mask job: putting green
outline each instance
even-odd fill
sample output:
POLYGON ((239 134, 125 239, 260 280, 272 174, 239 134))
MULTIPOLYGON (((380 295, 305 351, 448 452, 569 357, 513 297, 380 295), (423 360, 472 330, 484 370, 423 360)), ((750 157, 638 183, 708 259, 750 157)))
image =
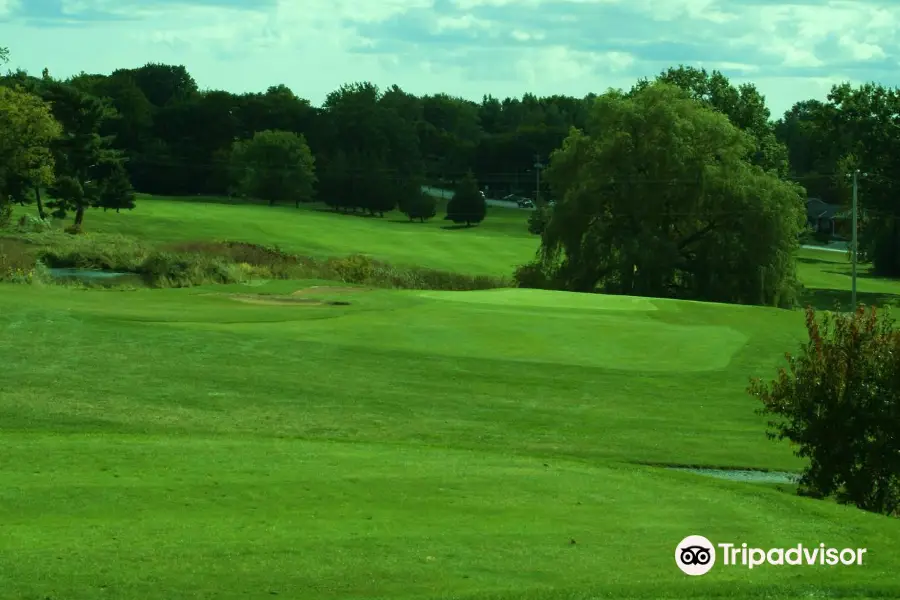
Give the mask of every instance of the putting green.
POLYGON ((586 294, 540 290, 516 289, 457 292, 439 292, 431 291, 418 293, 423 297, 434 299, 481 304, 566 309, 615 310, 626 311, 654 311, 658 309, 650 299, 636 297, 586 294))
MULTIPOLYGON (((533 301, 529 290, 517 290, 509 296, 518 302, 511 307, 497 302, 447 302, 440 296, 377 292, 355 296, 348 311, 337 307, 286 306, 275 308, 284 312, 259 312, 259 306, 246 305, 245 310, 236 310, 232 301, 227 309, 230 321, 223 321, 221 310, 213 323, 189 322, 185 326, 232 330, 333 345, 376 348, 411 353, 427 352, 434 355, 492 360, 511 360, 619 370, 699 372, 725 368, 748 339, 745 333, 725 325, 706 325, 698 320, 688 323, 669 323, 655 317, 656 311, 598 310, 575 310, 561 306, 541 311, 524 309, 537 306, 547 297, 538 293, 533 301)), ((490 299, 491 293, 459 292, 449 298, 471 295, 490 299)), ((629 304, 615 299, 609 306, 618 307, 629 304)), ((185 320, 170 320, 173 326, 185 320)))

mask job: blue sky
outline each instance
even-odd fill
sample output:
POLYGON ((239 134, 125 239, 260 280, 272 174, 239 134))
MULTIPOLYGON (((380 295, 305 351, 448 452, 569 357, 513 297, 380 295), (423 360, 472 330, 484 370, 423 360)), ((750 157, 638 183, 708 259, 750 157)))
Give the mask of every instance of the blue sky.
POLYGON ((77 0, 0 0, 0 45, 11 49, 12 66, 38 73, 45 67, 61 78, 81 71, 102 72, 154 62, 184 64, 202 87, 255 92, 280 82, 317 104, 342 83, 366 79, 383 86, 395 83, 416 94, 443 92, 479 100, 484 92, 502 97, 530 91, 540 95, 601 93, 610 87, 629 88, 640 76, 652 76, 668 66, 681 63, 721 70, 737 82, 753 81, 766 97, 775 117, 801 98, 824 98, 832 83, 874 81, 893 86, 899 84, 900 0, 856 0, 851 2, 746 0, 77 0))

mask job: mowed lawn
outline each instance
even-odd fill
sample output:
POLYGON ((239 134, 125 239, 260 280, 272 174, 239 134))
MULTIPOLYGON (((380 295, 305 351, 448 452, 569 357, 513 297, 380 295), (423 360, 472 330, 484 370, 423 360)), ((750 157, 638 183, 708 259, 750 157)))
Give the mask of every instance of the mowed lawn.
POLYGON ((122 213, 93 211, 86 216, 85 227, 90 232, 123 234, 149 241, 171 242, 194 241, 239 241, 278 246, 291 253, 320 257, 341 256, 360 253, 401 266, 418 266, 477 275, 511 275, 516 267, 532 259, 539 246, 539 238, 526 232, 527 211, 490 207, 485 222, 476 227, 448 229, 454 224, 443 220, 445 202, 440 201, 437 218, 424 223, 412 222, 399 212, 387 213, 383 218, 337 213, 321 205, 269 206, 207 202, 205 198, 170 199, 141 195, 136 210, 122 213))
POLYGON ((58 599, 434 598, 578 600, 593 598, 897 598, 899 522, 830 503, 801 499, 769 485, 730 482, 638 464, 661 463, 785 469, 800 466, 786 445, 767 441, 755 401, 743 391, 750 375, 773 376, 783 351, 795 348, 803 334, 801 314, 779 310, 520 290, 474 292, 352 291, 309 287, 323 282, 280 282, 259 286, 222 286, 187 290, 81 291, 50 287, 0 285, 0 442, 0 597, 58 599), (767 548, 803 545, 869 548, 864 567, 717 568, 702 578, 687 578, 674 566, 674 546, 688 534, 767 548), (349 301, 347 306, 253 303, 250 294, 295 294, 295 298, 349 301))
MULTIPOLYGON (((801 466, 786 444, 768 441, 756 401, 745 392, 749 376, 774 377, 785 351, 795 350, 804 338, 802 313, 771 309, 525 290, 470 292, 351 290, 324 282, 286 281, 182 290, 82 291, 58 287, 0 286, 0 598, 58 599, 431 598, 582 600, 597 598, 898 598, 898 521, 787 494, 783 486, 729 482, 647 465, 656 464, 795 470, 801 466), (869 548, 864 567, 717 568, 702 578, 687 578, 673 564, 675 545, 689 534, 765 548, 797 545, 869 548), (296 299, 348 302, 340 306, 295 303, 296 299)), ((142 198, 134 213, 88 213, 87 230, 130 235, 152 242, 239 240, 280 246, 292 252, 328 257, 361 252, 389 262, 480 274, 506 275, 533 256, 539 242, 526 232, 524 211, 491 208, 483 225, 449 231, 442 220, 411 224, 393 212, 382 219, 336 214, 311 207, 264 207, 142 198)), ((849 266, 843 254, 803 250, 799 269, 811 302, 824 308, 849 297, 849 266)), ((870 277, 861 269, 861 300, 893 301, 900 284, 870 277)))

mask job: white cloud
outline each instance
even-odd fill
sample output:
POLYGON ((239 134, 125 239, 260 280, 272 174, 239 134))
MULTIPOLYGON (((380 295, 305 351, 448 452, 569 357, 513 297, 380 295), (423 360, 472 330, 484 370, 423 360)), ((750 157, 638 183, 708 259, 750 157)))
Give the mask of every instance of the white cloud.
POLYGON ((529 86, 558 85, 570 85, 575 82, 593 79, 598 71, 609 73, 619 72, 631 64, 632 60, 629 56, 621 53, 608 53, 602 54, 576 51, 562 46, 556 46, 527 51, 523 57, 516 62, 516 68, 529 86))
POLYGON ((11 14, 20 7, 22 1, 18 0, 0 0, 0 18, 4 17, 11 14))
POLYGON ((510 36, 514 39, 521 42, 530 41, 536 41, 543 40, 546 36, 541 32, 529 32, 517 29, 510 32, 510 36))
POLYGON ((435 19, 434 30, 437 34, 446 31, 459 31, 485 29, 489 29, 491 25, 490 21, 476 18, 469 14, 465 14, 460 16, 440 16, 435 19))
POLYGON ((609 87, 629 87, 640 77, 655 75, 666 67, 681 63, 721 70, 738 82, 753 81, 767 97, 775 115, 806 97, 824 97, 831 85, 852 77, 895 85, 900 83, 900 71, 886 66, 900 54, 900 5, 871 1, 824 1, 819 4, 768 4, 755 0, 454 0, 440 5, 431 0, 280 0, 270 3, 248 0, 246 7, 198 5, 188 0, 63 0, 60 13, 41 15, 37 3, 0 0, 0 43, 10 47, 13 66, 39 72, 45 66, 60 77, 83 71, 102 72, 154 62, 184 64, 202 86, 249 92, 282 82, 317 103, 330 91, 349 81, 371 80, 381 85, 396 83, 415 93, 446 92, 478 99, 484 94, 504 95, 602 92, 609 87), (99 19, 98 10, 120 19, 99 19))
POLYGON ((876 44, 852 39, 849 35, 842 35, 839 40, 840 47, 845 48, 850 55, 850 59, 864 61, 883 58, 887 56, 882 47, 876 44))

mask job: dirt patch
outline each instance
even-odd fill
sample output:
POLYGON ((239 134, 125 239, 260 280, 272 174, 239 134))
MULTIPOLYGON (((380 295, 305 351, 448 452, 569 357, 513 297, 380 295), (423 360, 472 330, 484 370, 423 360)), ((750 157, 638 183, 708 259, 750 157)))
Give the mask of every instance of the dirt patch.
POLYGON ((367 291, 372 291, 367 288, 331 286, 314 286, 295 291, 290 295, 294 297, 299 296, 321 294, 346 294, 367 291))
POLYGON ((325 305, 325 302, 317 301, 308 299, 285 297, 269 297, 262 295, 258 296, 242 295, 233 295, 228 297, 235 301, 251 304, 277 306, 318 306, 325 305))
POLYGON ((300 297, 289 295, 239 294, 212 293, 203 295, 224 297, 236 301, 250 304, 274 306, 315 306, 336 305, 345 306, 351 304, 347 302, 332 302, 300 297))

